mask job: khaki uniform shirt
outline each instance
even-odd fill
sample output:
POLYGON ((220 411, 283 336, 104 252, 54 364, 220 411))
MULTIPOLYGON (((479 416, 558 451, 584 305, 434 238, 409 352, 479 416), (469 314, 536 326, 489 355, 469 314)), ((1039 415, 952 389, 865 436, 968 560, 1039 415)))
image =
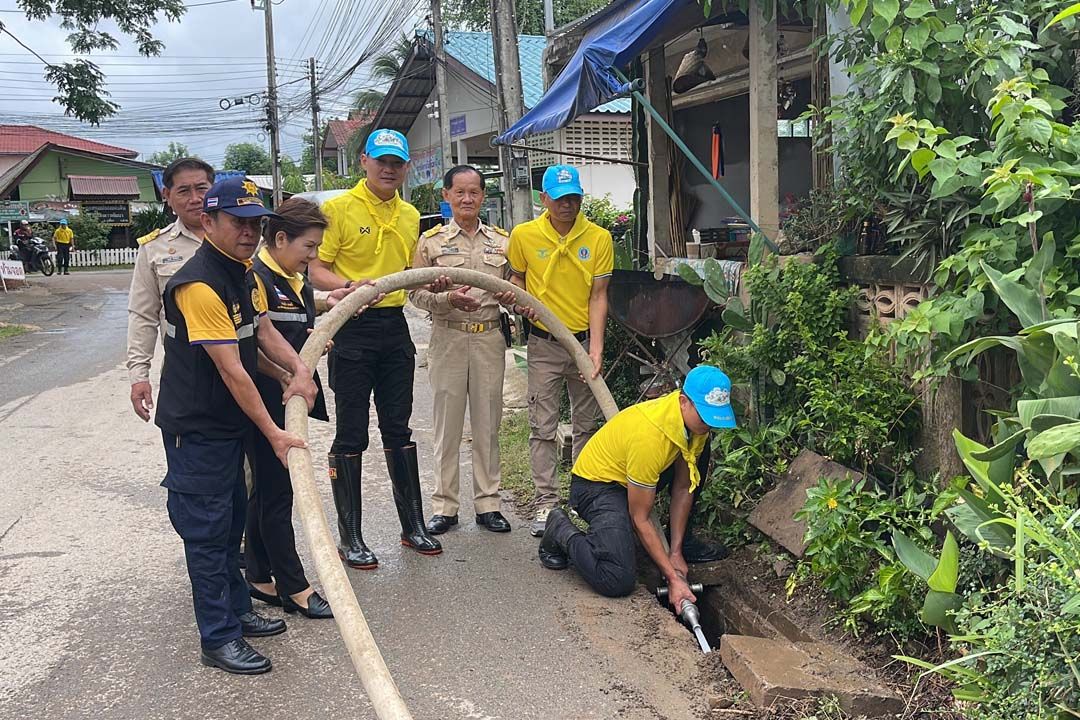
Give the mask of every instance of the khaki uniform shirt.
POLYGON ((178 219, 172 224, 138 239, 139 246, 129 297, 128 313, 127 365, 130 383, 147 381, 160 327, 164 320, 162 297, 166 283, 194 253, 202 243, 202 238, 197 236, 178 219))
MULTIPOLYGON (((477 233, 471 237, 452 219, 445 225, 439 225, 424 233, 418 242, 413 262, 413 268, 434 267, 460 268, 480 271, 501 279, 509 279, 510 271, 506 256, 509 234, 502 229, 480 223, 477 233)), ((433 319, 451 322, 498 322, 500 314, 500 306, 491 293, 478 289, 471 290, 469 294, 480 300, 480 308, 474 312, 466 312, 450 306, 449 291, 436 294, 422 288, 409 291, 410 300, 417 306, 432 313, 433 319)))

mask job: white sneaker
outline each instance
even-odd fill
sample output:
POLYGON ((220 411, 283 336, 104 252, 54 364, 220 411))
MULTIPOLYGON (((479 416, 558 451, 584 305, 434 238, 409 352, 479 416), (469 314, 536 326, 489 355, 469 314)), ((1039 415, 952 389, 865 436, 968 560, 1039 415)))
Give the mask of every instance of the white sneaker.
POLYGON ((551 508, 540 508, 536 513, 530 529, 531 535, 534 537, 542 537, 546 528, 547 521, 551 508))

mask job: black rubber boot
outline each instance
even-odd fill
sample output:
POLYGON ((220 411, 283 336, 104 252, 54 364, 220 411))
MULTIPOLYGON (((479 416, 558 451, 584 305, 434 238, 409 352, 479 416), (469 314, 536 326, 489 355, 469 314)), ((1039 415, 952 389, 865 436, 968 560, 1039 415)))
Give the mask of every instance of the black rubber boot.
POLYGON ((366 546, 361 533, 362 509, 361 480, 362 467, 360 454, 328 454, 329 473, 338 520, 340 543, 338 547, 339 556, 349 567, 369 570, 378 567, 378 561, 374 553, 366 546))
POLYGON ((562 570, 568 566, 568 543, 573 536, 580 533, 564 510, 557 508, 550 511, 547 521, 545 531, 538 550, 540 562, 546 568, 554 570, 562 570))
POLYGON ((393 494, 402 530, 401 537, 401 544, 425 555, 436 555, 442 552, 441 543, 429 534, 425 526, 419 478, 417 451, 416 444, 410 444, 400 448, 385 449, 387 465, 393 488, 393 494))

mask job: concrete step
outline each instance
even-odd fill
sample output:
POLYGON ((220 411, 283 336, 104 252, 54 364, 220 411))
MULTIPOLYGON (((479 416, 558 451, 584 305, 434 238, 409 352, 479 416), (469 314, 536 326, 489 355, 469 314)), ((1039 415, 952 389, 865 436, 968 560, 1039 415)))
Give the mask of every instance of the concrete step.
POLYGON ((874 718, 888 717, 904 711, 904 701, 895 692, 876 681, 870 668, 825 643, 789 642, 785 640, 726 634, 721 638, 720 655, 725 666, 759 707, 769 707, 777 703, 816 697, 834 696, 846 713, 874 718))

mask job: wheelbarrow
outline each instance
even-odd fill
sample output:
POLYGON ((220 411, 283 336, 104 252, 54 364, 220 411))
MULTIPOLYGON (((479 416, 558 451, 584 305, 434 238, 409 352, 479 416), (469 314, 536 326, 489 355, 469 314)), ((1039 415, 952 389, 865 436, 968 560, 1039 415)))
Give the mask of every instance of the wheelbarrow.
POLYGON ((630 342, 623 348, 605 375, 605 379, 611 376, 617 366, 628 356, 652 371, 652 376, 643 386, 636 402, 640 402, 656 385, 663 384, 678 388, 683 374, 674 359, 687 344, 713 304, 701 287, 694 286, 676 277, 655 278, 651 272, 614 270, 607 292, 610 316, 630 335, 630 342), (665 350, 657 341, 673 338, 665 350))

